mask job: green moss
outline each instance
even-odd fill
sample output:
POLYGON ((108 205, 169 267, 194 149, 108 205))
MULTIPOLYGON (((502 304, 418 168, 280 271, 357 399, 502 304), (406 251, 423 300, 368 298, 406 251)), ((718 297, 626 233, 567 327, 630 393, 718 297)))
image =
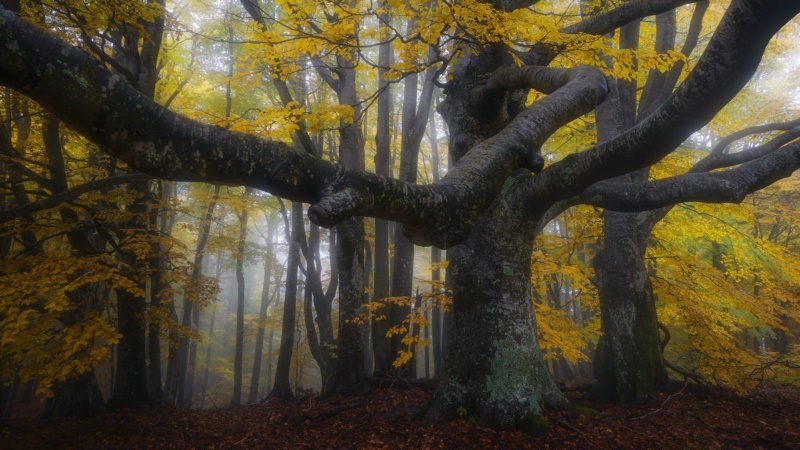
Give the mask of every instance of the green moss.
POLYGON ((530 397, 531 391, 536 391, 534 380, 532 379, 533 357, 531 350, 509 339, 504 339, 494 342, 495 353, 492 363, 491 371, 487 378, 486 383, 490 401, 495 402, 519 401, 530 397))
POLYGON ((549 430, 549 424, 547 420, 544 416, 534 413, 530 413, 522 419, 518 425, 518 427, 521 431, 534 436, 538 436, 543 434, 549 430))
POLYGON ((573 412, 578 415, 588 416, 593 417, 598 417, 602 415, 596 410, 592 408, 581 406, 576 406, 573 408, 573 412))
POLYGON ((77 82, 80 87, 84 90, 86 90, 89 88, 89 84, 87 80, 70 71, 67 69, 62 69, 63 74, 77 82))

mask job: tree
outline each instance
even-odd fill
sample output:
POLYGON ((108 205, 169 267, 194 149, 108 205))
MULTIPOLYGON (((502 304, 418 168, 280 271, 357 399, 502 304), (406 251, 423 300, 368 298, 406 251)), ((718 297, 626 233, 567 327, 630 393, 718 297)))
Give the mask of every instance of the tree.
MULTIPOLYGON (((633 1, 555 31, 555 22, 548 23, 557 39, 540 38, 521 49, 515 47, 513 30, 501 26, 514 20, 517 9, 530 6, 536 1, 502 2, 495 9, 483 3, 443 4, 437 11, 449 18, 466 14, 474 29, 446 22, 458 42, 451 55, 457 58, 444 90, 446 97, 438 109, 449 127, 452 170, 435 185, 421 186, 361 171, 351 153, 341 152, 341 166, 295 150, 291 145, 197 123, 162 108, 138 94, 124 80, 81 51, 29 25, 10 12, 0 10, 0 81, 53 110, 66 124, 137 169, 162 178, 248 185, 295 201, 310 202, 309 219, 323 227, 348 222, 337 229, 340 259, 340 296, 348 300, 340 321, 338 373, 355 378, 338 382, 358 386, 360 357, 347 353, 361 337, 349 323, 355 300, 361 298, 359 226, 353 215, 367 215, 400 222, 412 243, 449 248, 454 300, 453 326, 444 374, 425 417, 429 421, 449 416, 460 406, 474 411, 482 425, 535 429, 544 404, 560 406, 565 402, 547 373, 539 351, 531 302, 530 261, 533 237, 560 205, 605 180, 644 168, 672 152, 734 97, 753 74, 770 38, 800 10, 800 5, 774 0, 733 1, 690 75, 652 114, 625 132, 545 167, 540 148, 553 132, 599 105, 609 91, 605 76, 594 67, 546 68, 558 54, 577 44, 567 36, 599 36, 640 18, 665 12, 689 1, 633 1), (531 88, 548 95, 525 107, 525 101, 531 88), (488 24, 498 24, 499 29, 479 28, 488 24)), ((791 174, 800 164, 800 144, 793 142, 731 170, 709 173, 692 173, 660 180, 597 186, 604 194, 578 200, 624 212, 665 206, 681 201, 740 201, 747 194, 791 174)), ((355 105, 354 54, 353 49, 337 54, 341 104, 355 105)), ((357 127, 343 123, 340 145, 358 145, 357 127)), ((421 40, 429 39, 436 24, 418 35, 421 40)))

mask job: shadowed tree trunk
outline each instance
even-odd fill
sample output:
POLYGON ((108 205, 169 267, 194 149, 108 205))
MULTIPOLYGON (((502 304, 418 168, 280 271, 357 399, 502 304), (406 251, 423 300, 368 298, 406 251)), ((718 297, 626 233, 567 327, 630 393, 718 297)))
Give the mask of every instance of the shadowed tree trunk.
MULTIPOLYGON (((670 392, 670 387, 662 352, 654 295, 644 259, 651 231, 667 211, 628 213, 605 210, 601 248, 594 262, 601 312, 601 336, 595 355, 595 374, 600 379, 591 394, 598 399, 609 401, 632 401, 653 397, 659 392, 670 392)), ((598 141, 604 141, 617 137, 637 123, 636 81, 609 79, 610 92, 605 102, 596 109, 598 141)), ((638 122, 650 115, 670 94, 677 79, 674 73, 682 70, 681 64, 664 73, 656 70, 650 70, 638 107, 638 122)), ((675 10, 657 15, 655 51, 662 54, 674 49, 676 26, 675 10)), ((707 2, 699 2, 682 51, 688 57, 696 43, 707 2)), ((620 49, 637 49, 639 41, 639 23, 633 22, 620 29, 620 49)), ((649 171, 644 169, 618 178, 618 182, 641 183, 646 181, 649 171)))
MULTIPOLYGON (((180 337, 175 355, 174 370, 168 370, 165 390, 166 404, 184 407, 190 399, 186 399, 187 374, 189 366, 190 346, 190 340, 188 334, 180 337)), ((192 270, 191 283, 196 284, 202 282, 202 267, 204 255, 210 231, 212 218, 221 189, 220 185, 215 185, 212 197, 206 207, 198 233, 198 238, 195 250, 194 262, 192 270)), ((184 292, 183 309, 181 323, 186 330, 194 330, 192 317, 197 289, 193 286, 186 286, 184 292)))
MULTIPOLYGON (((434 373, 436 377, 440 377, 444 366, 443 356, 445 349, 443 346, 443 338, 442 315, 443 308, 441 304, 441 295, 444 285, 441 275, 442 271, 438 264, 442 262, 442 250, 436 247, 431 247, 431 262, 434 267, 431 274, 432 284, 432 296, 431 300, 432 304, 431 321, 431 344, 432 348, 434 373)), ((440 167, 439 157, 438 134, 436 127, 435 114, 430 114, 429 120, 430 122, 428 130, 430 143, 431 153, 432 177, 434 183, 438 183, 440 178, 439 173, 440 167)))
POLYGON ((277 291, 277 288, 270 293, 270 286, 274 256, 273 240, 276 224, 274 220, 274 215, 267 215, 267 224, 266 249, 264 259, 264 272, 262 288, 261 301, 256 339, 255 343, 253 369, 251 378, 250 389, 247 402, 254 403, 259 400, 258 390, 262 360, 264 338, 268 307, 271 303, 273 294, 277 291))
MULTIPOLYGON (((444 372, 425 417, 426 422, 454 416, 457 408, 462 407, 477 418, 478 424, 500 428, 518 428, 533 432, 542 427, 542 405, 563 406, 565 401, 549 374, 540 353, 531 297, 530 270, 530 257, 536 230, 528 224, 526 214, 516 204, 515 185, 522 184, 529 175, 522 169, 506 182, 506 188, 477 223, 474 231, 466 241, 448 250, 450 280, 453 291, 453 319, 444 372)), ((438 108, 450 128, 450 157, 456 162, 476 143, 498 133, 521 109, 525 97, 518 92, 500 92, 493 96, 480 96, 471 94, 472 83, 480 83, 481 73, 490 73, 505 62, 502 53, 485 51, 464 61, 464 72, 474 74, 475 78, 463 78, 447 92, 448 97, 438 108)))
MULTIPOLYGON (((236 261, 237 297, 236 322, 234 364, 234 379, 232 399, 229 406, 238 406, 241 404, 243 369, 244 341, 244 323, 245 297, 245 280, 244 271, 245 253, 247 233, 248 211, 247 206, 240 211, 239 220, 239 237, 237 246, 236 261)), ((253 188, 246 188, 244 195, 245 199, 250 197, 253 188)))
MULTIPOLYGON (((376 136, 375 134, 376 153, 374 159, 376 173, 388 177, 393 174, 390 166, 392 137, 391 128, 391 114, 393 106, 391 86, 385 78, 392 58, 392 44, 388 42, 379 46, 378 86, 381 91, 377 100, 376 136)), ((375 218, 374 280, 373 295, 373 303, 379 303, 390 295, 389 260, 389 221, 375 218)), ((391 366, 390 345, 386 335, 388 328, 388 320, 373 320, 371 325, 373 357, 373 373, 377 375, 388 375, 391 366)), ((387 14, 382 20, 380 27, 381 31, 386 31, 391 23, 387 14)), ((376 316, 387 314, 390 307, 386 306, 375 312, 376 316)))
POLYGON ((303 212, 302 203, 292 202, 291 229, 287 229, 287 236, 289 240, 289 251, 286 274, 283 319, 280 346, 274 384, 268 396, 274 398, 290 399, 294 397, 291 389, 289 376, 295 335, 295 318, 297 295, 298 267, 300 260, 300 234, 305 234, 305 230, 302 216, 303 212))
MULTIPOLYGON (((428 121, 435 85, 431 82, 438 70, 430 67, 426 73, 422 91, 417 102, 418 86, 418 74, 412 73, 405 77, 402 112, 400 165, 398 179, 414 184, 417 180, 419 150, 428 121)), ((391 296, 395 298, 400 297, 412 298, 414 258, 415 245, 403 234, 401 227, 396 227, 394 237, 394 255, 391 282, 391 296)), ((404 365, 389 371, 394 376, 416 378, 416 350, 401 342, 407 333, 397 333, 391 337, 390 360, 396 359, 401 351, 411 351, 411 357, 404 365)), ((411 313, 410 301, 408 305, 392 304, 389 311, 388 326, 402 326, 411 313)), ((408 24, 409 32, 417 28, 416 21, 412 19, 408 24)), ((410 333, 411 324, 409 322, 408 331, 410 333)), ((429 58, 436 57, 432 52, 429 58)))
MULTIPOLYGON (((93 369, 75 378, 58 384, 54 389, 54 396, 46 401, 41 417, 89 414, 102 410, 104 401, 93 369)), ((60 137, 60 124, 57 116, 49 115, 45 118, 42 137, 48 162, 53 194, 62 193, 68 191, 68 184, 60 137)), ((109 292, 96 285, 90 285, 67 294, 73 304, 79 305, 76 311, 64 314, 64 325, 80 321, 80 313, 93 311, 100 313, 104 299, 92 297, 96 295, 105 295, 109 292)), ((90 254, 97 251, 89 234, 84 227, 78 227, 82 220, 74 211, 68 208, 59 208, 59 214, 63 222, 74 224, 76 228, 68 232, 67 237, 74 253, 81 254, 90 254)), ((15 379, 14 384, 18 386, 19 380, 15 379)), ((13 389, 10 401, 13 401, 13 389)))

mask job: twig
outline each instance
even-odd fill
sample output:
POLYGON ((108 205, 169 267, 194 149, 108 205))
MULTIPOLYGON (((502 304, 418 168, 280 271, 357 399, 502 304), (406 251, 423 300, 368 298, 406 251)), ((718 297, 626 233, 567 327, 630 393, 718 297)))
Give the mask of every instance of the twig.
POLYGON ((556 420, 556 423, 566 428, 576 432, 581 435, 581 437, 585 439, 586 437, 584 433, 576 427, 572 425, 567 422, 560 420, 556 420))
POLYGON ((688 386, 689 380, 687 379, 683 387, 676 393, 670 395, 664 400, 659 408, 646 414, 642 416, 633 418, 632 420, 639 420, 656 413, 663 410, 664 405, 671 399, 676 396, 680 395, 686 388, 688 386))

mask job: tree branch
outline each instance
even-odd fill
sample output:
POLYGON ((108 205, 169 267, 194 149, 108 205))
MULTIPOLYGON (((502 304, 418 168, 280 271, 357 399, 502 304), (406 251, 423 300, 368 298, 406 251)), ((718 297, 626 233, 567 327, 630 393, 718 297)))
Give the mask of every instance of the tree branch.
POLYGON ((775 0, 748 1, 734 0, 693 71, 661 107, 637 125, 619 136, 580 153, 570 155, 550 166, 530 180, 528 207, 540 211, 551 202, 579 194, 597 181, 614 177, 651 165, 673 151, 695 131, 710 121, 722 107, 730 101, 748 81, 757 68, 765 48, 774 33, 800 11, 800 3, 788 3, 775 0))
POLYGON ((64 203, 71 202, 86 193, 119 185, 148 180, 148 176, 144 174, 130 174, 90 181, 74 187, 70 189, 42 200, 22 206, 3 211, 0 215, 0 223, 4 223, 40 211, 56 207, 64 203))
POLYGON ((641 184, 629 183, 600 183, 580 195, 582 202, 616 211, 630 212, 654 209, 688 201, 698 201, 710 203, 739 203, 749 194, 789 176, 800 167, 800 141, 796 141, 781 148, 733 169, 721 172, 702 173, 692 172, 677 176, 641 184))
POLYGON ((555 130, 593 108, 605 93, 605 82, 598 70, 590 77, 591 69, 575 69, 575 76, 562 87, 517 116, 503 132, 475 147, 437 185, 419 186, 343 167, 297 151, 286 143, 268 140, 192 121, 154 103, 129 86, 119 75, 113 74, 84 52, 24 22, 6 10, 0 12, 0 82, 16 89, 51 109, 70 127, 137 170, 165 179, 248 185, 294 201, 313 203, 308 216, 318 224, 329 227, 350 215, 369 215, 403 223, 414 242, 449 247, 468 237, 474 222, 495 198, 509 174, 528 158, 529 148, 538 146, 555 130))
POLYGON ((698 2, 700 0, 638 0, 626 2, 611 10, 586 19, 574 24, 561 29, 560 32, 566 34, 573 34, 582 33, 594 35, 604 35, 614 30, 627 23, 640 18, 657 15, 687 4, 698 2))

